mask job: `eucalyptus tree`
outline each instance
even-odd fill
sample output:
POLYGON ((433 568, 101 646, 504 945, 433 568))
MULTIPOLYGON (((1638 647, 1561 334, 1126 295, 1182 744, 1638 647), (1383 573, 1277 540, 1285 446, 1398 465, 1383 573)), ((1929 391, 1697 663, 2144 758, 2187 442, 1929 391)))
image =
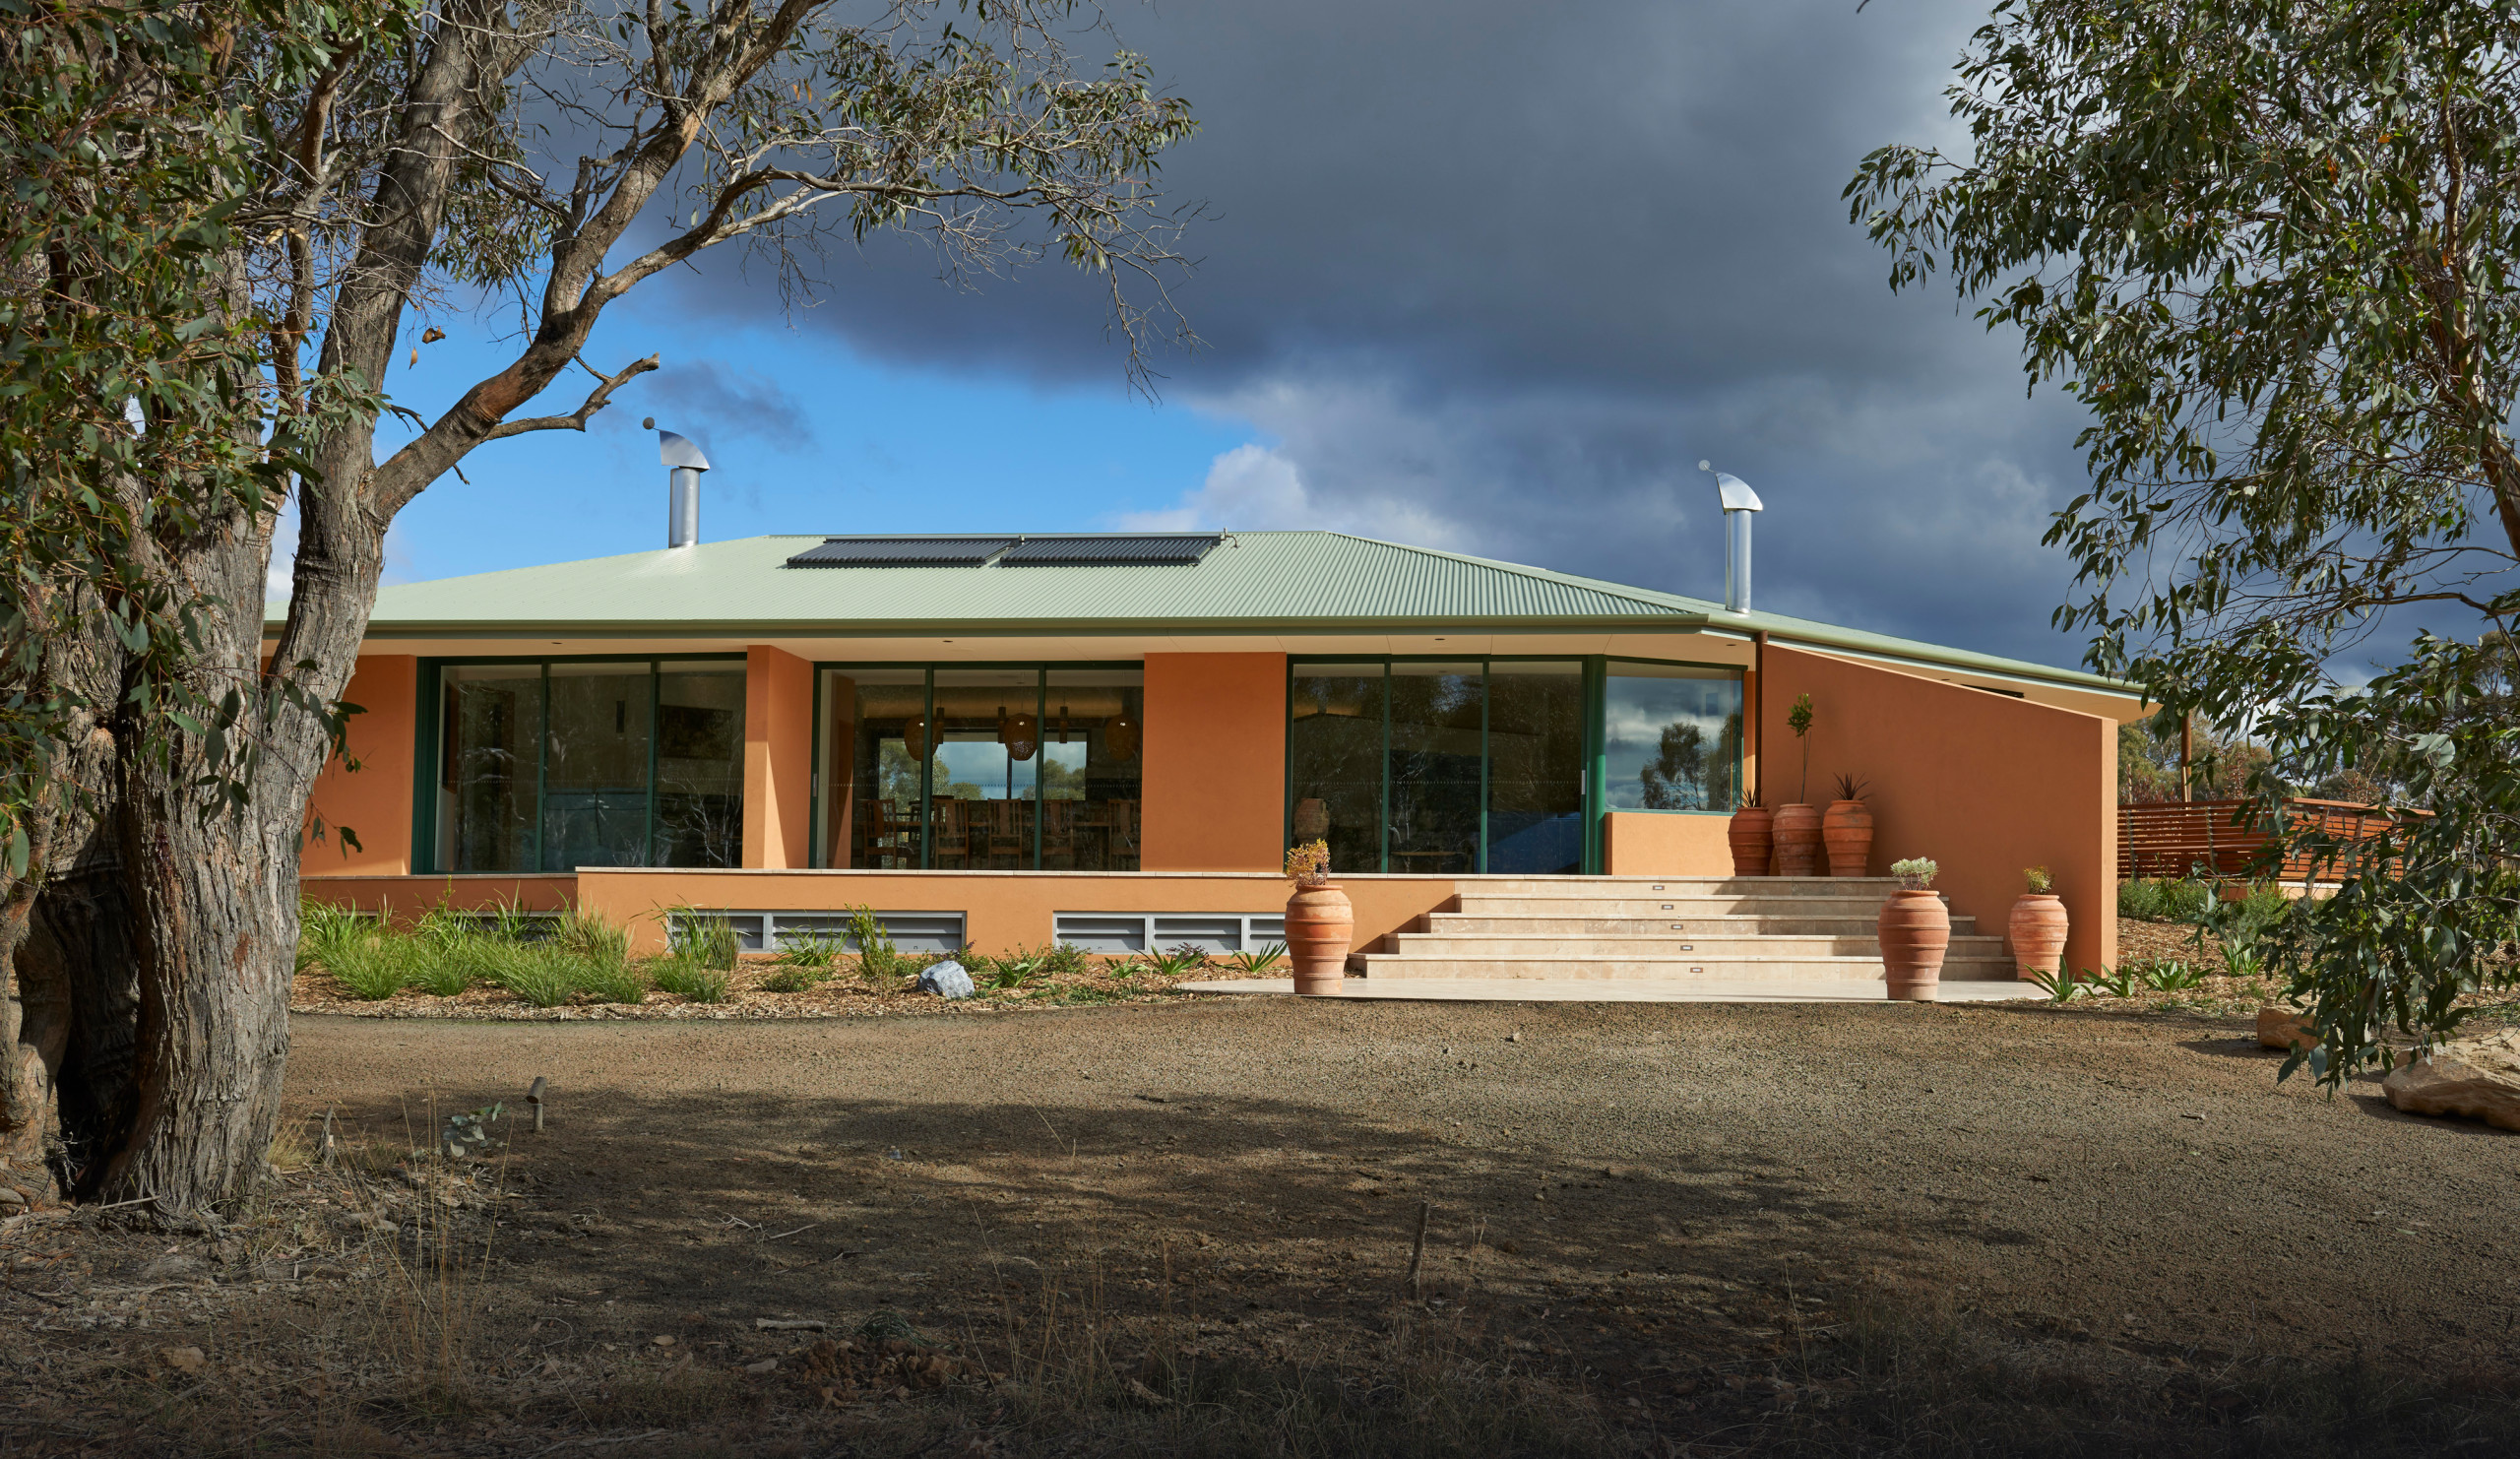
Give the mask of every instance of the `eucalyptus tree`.
MULTIPOLYGON (((193 50, 253 142, 218 202, 227 333, 259 340, 257 369, 232 387, 299 513, 286 613, 267 648, 262 598, 279 498, 266 488, 209 501, 189 526, 141 525, 129 551, 143 580, 182 600, 185 628, 155 670, 194 712, 154 717, 109 694, 75 755, 37 733, 75 808, 23 874, 33 907, 18 960, 21 1004, 46 1007, 50 1043, 20 1040, 18 1108, 51 1094, 62 1117, 74 1192, 190 1220, 242 1191, 276 1127, 296 930, 297 852, 313 779, 339 743, 344 691, 374 601, 386 533, 399 511, 476 449, 525 432, 581 429, 657 359, 587 360, 583 351, 602 311, 648 278, 728 244, 772 265, 782 291, 812 286, 825 243, 890 230, 926 236, 952 272, 1007 269, 1045 255, 1102 275, 1135 370, 1144 345, 1181 327, 1167 300, 1179 222, 1154 184, 1159 155, 1192 131, 1187 104, 1153 88, 1143 59, 1120 48, 1091 69, 1072 47, 1108 38, 1100 17, 1069 0, 386 0, 375 15, 328 30, 314 17, 351 12, 265 7, 324 35, 293 53, 287 29, 220 25, 214 11, 159 10, 173 51, 193 50), (418 305, 446 308, 506 296, 525 319, 512 355, 435 416, 414 416, 381 390, 418 305), (575 367, 590 381, 574 410, 524 418, 517 412, 575 367), (409 439, 381 450, 379 421, 390 410, 410 422, 409 439)), ((90 629, 77 640, 120 686, 146 647, 90 629)), ((38 671, 25 678, 32 699, 59 689, 38 671)))
POLYGON ((2510 433, 2520 355, 2520 5, 2506 0, 2002 0, 1966 48, 1947 95, 1970 140, 1966 156, 1896 145, 1869 155, 1847 189, 1855 217, 1890 254, 1894 289, 1943 269, 1988 329, 2019 332, 2030 386, 2055 382, 2089 412, 2081 437, 2091 480, 2047 534, 2076 564, 2077 594, 2055 620, 2091 634, 2090 666, 2138 679, 2169 712, 2249 727, 2275 757, 2251 782, 2264 813, 2279 816, 2288 782, 2356 771, 2434 811, 2361 858, 2294 827, 2295 842, 2336 859, 2352 893, 2295 926, 2295 990, 2311 1001, 2327 1039, 2316 1063, 2331 1080, 2377 1056, 2382 1022, 2435 1035, 2454 1024, 2459 990, 2509 976, 2499 943, 2520 904, 2498 858, 2470 855, 2515 817, 2507 633, 2520 597, 2520 461, 2510 433), (2426 633, 2366 686, 2343 681, 2339 670, 2421 625, 2426 633))

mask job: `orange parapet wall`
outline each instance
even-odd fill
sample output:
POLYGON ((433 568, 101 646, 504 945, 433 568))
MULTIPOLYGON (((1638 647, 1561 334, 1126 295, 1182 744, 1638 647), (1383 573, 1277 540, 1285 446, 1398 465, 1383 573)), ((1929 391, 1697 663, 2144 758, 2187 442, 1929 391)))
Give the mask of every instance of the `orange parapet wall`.
POLYGON ((811 799, 813 687, 811 663, 771 646, 752 646, 747 649, 742 865, 753 868, 802 867, 808 864, 811 799))
POLYGON ((1603 853, 1605 874, 1690 877, 1731 875, 1732 865, 1728 837, 1729 816, 1676 812, 1626 811, 1606 813, 1604 818, 1603 853))
POLYGON ((1275 653, 1149 654, 1145 661, 1142 867, 1149 871, 1275 870, 1283 861, 1286 744, 1286 655, 1275 653))
POLYGON ((1955 914, 1975 916, 1979 934, 2002 936, 2027 866, 2047 865, 2072 919, 2065 965, 2076 972, 2115 965, 2116 724, 2112 721, 1884 667, 1769 644, 1761 738, 1775 749, 1765 765, 1764 799, 1772 807, 1795 801, 1803 790, 1801 748, 1785 722, 1797 695, 1810 694, 1815 717, 1809 735, 1808 801, 1826 807, 1841 770, 1870 782, 1865 797, 1875 823, 1869 873, 1884 876, 1894 860, 1924 856, 1940 863, 1936 882, 1955 914))
POLYGON ((300 858, 303 875, 395 875, 409 871, 412 837, 417 659, 410 656, 361 656, 342 698, 365 711, 348 719, 346 736, 346 757, 337 754, 320 773, 310 796, 308 826, 300 858), (338 832, 345 827, 355 837, 359 848, 353 851, 338 832))

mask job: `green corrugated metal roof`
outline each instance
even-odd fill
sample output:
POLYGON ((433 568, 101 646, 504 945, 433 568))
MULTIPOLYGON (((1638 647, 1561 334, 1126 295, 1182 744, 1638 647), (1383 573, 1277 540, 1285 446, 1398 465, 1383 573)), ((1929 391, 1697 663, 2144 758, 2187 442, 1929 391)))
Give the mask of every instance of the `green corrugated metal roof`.
POLYGON ((379 592, 370 638, 445 637, 529 630, 538 634, 701 637, 717 634, 890 634, 1193 630, 1264 632, 1458 627, 1763 630, 1797 641, 2081 687, 2115 690, 2123 687, 2093 675, 1766 613, 1726 614, 1720 603, 1523 566, 1326 532, 1233 532, 1197 566, 785 567, 787 558, 823 540, 820 536, 769 536, 387 587, 379 592))

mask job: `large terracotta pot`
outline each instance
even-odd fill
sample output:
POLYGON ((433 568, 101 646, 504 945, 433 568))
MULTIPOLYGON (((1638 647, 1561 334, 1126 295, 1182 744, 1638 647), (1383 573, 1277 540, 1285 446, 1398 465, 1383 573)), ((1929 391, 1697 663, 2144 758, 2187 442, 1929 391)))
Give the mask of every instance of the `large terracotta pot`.
POLYGON ((1933 1001, 1950 938, 1949 915, 1938 893, 1926 888, 1903 888, 1893 891, 1879 913, 1876 927, 1890 999, 1933 1001))
POLYGON ((1846 799, 1833 802, 1828 808, 1823 819, 1823 835, 1830 876, 1836 877, 1861 877, 1867 874, 1870 850, 1873 838, 1873 820, 1865 803, 1859 800, 1846 799))
POLYGON ((2011 910, 2008 922, 2009 939, 2016 967, 2024 978, 2052 976, 2058 973, 2061 956, 2068 937, 2069 918, 2058 895, 2031 893, 2020 896, 2011 910))
POLYGON ((1734 811, 1727 830, 1734 875, 1742 878, 1769 875, 1773 845, 1773 812, 1762 806, 1745 806, 1734 811))
POLYGON ((1795 803, 1779 807, 1773 817, 1773 858, 1775 875, 1789 877, 1807 877, 1819 875, 1823 859, 1823 837, 1822 814, 1818 806, 1795 803))
POLYGON ((1345 961, 1354 939, 1354 916, 1352 904, 1341 887, 1330 883, 1299 886, 1287 904, 1285 918, 1286 938, 1297 994, 1336 995, 1344 992, 1345 961))

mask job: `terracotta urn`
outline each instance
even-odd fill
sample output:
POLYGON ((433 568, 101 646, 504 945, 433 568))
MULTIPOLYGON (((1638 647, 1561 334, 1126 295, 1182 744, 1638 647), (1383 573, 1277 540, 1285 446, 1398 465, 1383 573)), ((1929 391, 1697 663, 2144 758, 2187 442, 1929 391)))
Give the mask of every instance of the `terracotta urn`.
POLYGON ((2014 962, 2023 979, 2057 975, 2069 928, 2069 918, 2058 895, 2044 893, 2024 893, 2012 907, 2008 921, 2008 934, 2014 962))
POLYGON ((1773 818, 1773 858, 1775 875, 1785 877, 1807 877, 1819 875, 1824 852, 1822 814, 1819 808, 1810 804, 1793 803, 1777 808, 1773 818))
POLYGON ((1873 832, 1873 819, 1865 803, 1858 799, 1842 799, 1832 803, 1825 812, 1822 830, 1828 864, 1828 874, 1834 877, 1861 877, 1867 874, 1873 832))
POLYGON ((1736 809, 1730 822, 1728 836, 1734 874, 1737 878, 1769 875, 1773 845, 1773 813, 1765 807, 1752 805, 1736 809))
POLYGON ((1933 1001, 1950 938, 1949 914, 1939 895, 1931 889, 1904 887, 1893 891, 1877 916, 1876 932, 1885 970, 1888 996, 1892 999, 1933 1001))
POLYGON ((1331 882, 1299 883, 1286 906, 1285 934, 1297 994, 1338 995, 1344 991, 1346 958, 1354 939, 1354 909, 1343 889, 1331 882))

